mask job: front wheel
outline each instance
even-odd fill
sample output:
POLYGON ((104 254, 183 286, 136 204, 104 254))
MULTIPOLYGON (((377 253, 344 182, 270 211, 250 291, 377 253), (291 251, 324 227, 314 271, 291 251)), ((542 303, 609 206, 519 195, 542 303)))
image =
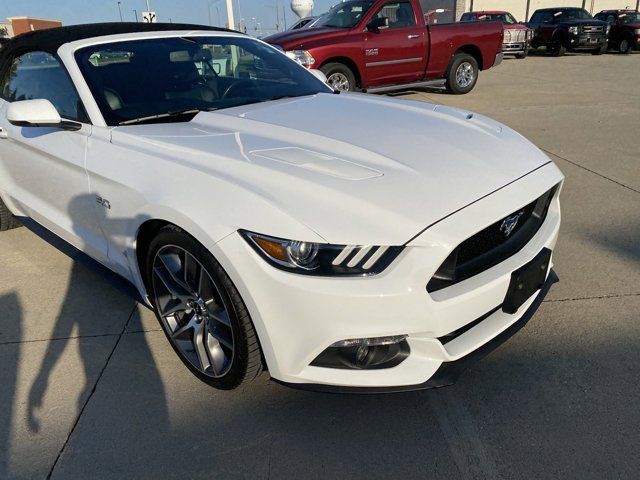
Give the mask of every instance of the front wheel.
POLYGON ((0 231, 4 231, 19 227, 21 225, 19 221, 12 214, 0 198, 0 231))
POLYGON ((146 275, 150 296, 158 319, 172 347, 186 366, 199 378, 213 387, 226 390, 233 389, 254 379, 262 370, 262 357, 257 335, 246 307, 233 283, 221 266, 207 250, 193 238, 174 225, 162 229, 150 245, 146 263, 146 275))
POLYGON ((446 87, 449 92, 455 94, 465 94, 471 91, 474 87, 477 81, 479 71, 478 64, 474 57, 465 53, 456 53, 452 59, 446 74, 446 87))
POLYGON ((351 69, 342 63, 332 62, 333 63, 328 63, 320 67, 320 70, 324 73, 327 78, 327 84, 331 86, 334 90, 341 91, 354 91, 356 88, 356 81, 355 76, 351 69))
POLYGON ((561 42, 557 44, 551 47, 550 47, 549 51, 553 57, 560 57, 565 55, 566 51, 566 47, 561 42))
POLYGON ((627 54, 631 53, 632 49, 632 45, 631 41, 627 38, 623 38, 620 43, 618 49, 621 54, 627 54))
POLYGON ((606 53, 608 49, 608 44, 605 42, 602 46, 596 49, 591 53, 594 55, 601 55, 606 53))
POLYGON ((518 53, 515 55, 516 59, 523 59, 527 57, 528 53, 528 49, 526 49, 522 52, 518 53))

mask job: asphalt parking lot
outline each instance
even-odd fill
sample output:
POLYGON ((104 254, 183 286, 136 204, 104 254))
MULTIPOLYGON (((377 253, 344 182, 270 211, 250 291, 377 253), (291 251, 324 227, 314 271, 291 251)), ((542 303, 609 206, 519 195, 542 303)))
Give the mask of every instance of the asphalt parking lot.
POLYGON ((555 269, 560 278, 534 318, 515 337, 470 369, 455 386, 435 390, 389 395, 353 396, 301 392, 278 386, 265 375, 247 389, 233 392, 214 391, 191 376, 170 348, 151 311, 139 306, 127 286, 69 249, 61 252, 26 227, 0 234, 0 479, 11 478, 274 478, 638 478, 640 431, 640 144, 640 54, 630 55, 570 55, 560 58, 534 56, 524 60, 507 60, 498 68, 482 73, 475 91, 463 97, 429 91, 406 93, 395 97, 448 104, 486 114, 518 130, 550 155, 567 177, 562 197, 563 224, 555 255, 555 269))

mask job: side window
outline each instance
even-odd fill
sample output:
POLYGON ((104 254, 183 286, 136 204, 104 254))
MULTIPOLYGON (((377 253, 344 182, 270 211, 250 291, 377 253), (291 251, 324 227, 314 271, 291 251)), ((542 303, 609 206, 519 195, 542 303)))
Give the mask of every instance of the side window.
POLYGON ((543 23, 542 22, 543 14, 542 12, 535 12, 531 18, 530 23, 535 24, 543 23))
POLYGON ((30 52, 15 58, 0 86, 0 96, 9 102, 36 99, 47 99, 55 106, 62 118, 87 123, 88 119, 78 95, 65 70, 56 57, 46 52, 30 52))
POLYGON ((399 2, 395 3, 387 3, 374 15, 373 19, 380 18, 389 18, 389 29, 412 27, 416 25, 414 12, 410 2, 399 2))

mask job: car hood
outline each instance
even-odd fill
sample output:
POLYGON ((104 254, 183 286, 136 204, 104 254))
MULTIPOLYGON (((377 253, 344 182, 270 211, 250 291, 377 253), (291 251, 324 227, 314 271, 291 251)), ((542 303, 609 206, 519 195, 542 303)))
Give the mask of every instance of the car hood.
POLYGON ((606 26, 607 22, 595 19, 575 19, 571 20, 566 20, 558 22, 556 25, 569 25, 573 26, 577 25, 606 26))
POLYGON ((503 28, 506 30, 527 30, 530 29, 526 26, 522 24, 503 24, 503 28))
POLYGON ((289 50, 299 48, 304 48, 306 42, 314 41, 345 35, 349 30, 344 28, 314 27, 315 28, 301 29, 277 33, 264 38, 264 41, 273 45, 277 45, 285 50, 289 50))
MULTIPOLYGON (((214 112, 200 112, 191 122, 117 127, 112 133, 112 142, 130 144, 190 167, 195 175, 211 175, 236 184, 246 192, 247 202, 256 195, 280 211, 285 211, 329 242, 352 244, 402 244, 431 224, 514 181, 550 161, 542 152, 514 131, 483 116, 443 106, 360 94, 332 94, 328 93, 251 105, 214 112)), ((249 224, 239 220, 241 227, 250 228, 249 224)))

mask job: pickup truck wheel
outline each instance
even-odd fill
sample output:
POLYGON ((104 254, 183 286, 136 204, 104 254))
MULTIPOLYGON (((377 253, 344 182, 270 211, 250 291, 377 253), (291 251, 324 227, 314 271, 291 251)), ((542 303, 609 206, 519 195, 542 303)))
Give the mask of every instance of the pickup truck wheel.
POLYGON ((608 49, 608 43, 605 42, 602 46, 596 49, 591 53, 594 55, 601 55, 606 53, 608 49))
POLYGON ((632 44, 628 38, 623 38, 620 42, 618 49, 621 54, 627 54, 631 53, 632 48, 632 44))
POLYGON ((19 221, 13 216, 1 199, 0 200, 0 231, 4 231, 19 227, 21 225, 19 221))
POLYGON ((146 276, 151 300, 158 319, 172 347, 186 366, 201 380, 218 389, 230 390, 250 381, 259 375, 262 370, 262 358, 260 345, 248 311, 238 291, 224 270, 207 249, 178 227, 168 226, 162 229, 150 244, 146 259, 146 276))
POLYGON ((327 83, 334 89, 340 91, 354 91, 356 87, 356 82, 354 74, 349 67, 341 63, 334 62, 323 65, 320 69, 325 75, 327 78, 327 83))
POLYGON ((446 87, 449 92, 455 94, 465 94, 471 91, 474 87, 477 81, 479 71, 477 61, 471 55, 464 53, 456 53, 453 57, 446 74, 446 87))
POLYGON ((552 56, 556 57, 560 57, 565 55, 566 51, 566 47, 561 43, 560 43, 548 48, 548 49, 552 56))

